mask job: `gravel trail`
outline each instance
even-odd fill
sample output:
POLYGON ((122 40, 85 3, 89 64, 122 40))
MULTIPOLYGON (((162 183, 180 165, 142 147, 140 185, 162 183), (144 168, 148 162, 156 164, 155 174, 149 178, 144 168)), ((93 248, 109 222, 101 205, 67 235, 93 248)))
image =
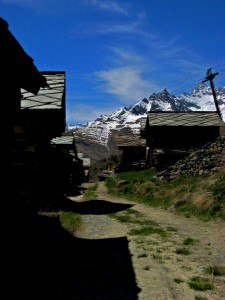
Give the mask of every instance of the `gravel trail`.
MULTIPOLYGON (((204 222, 192 217, 188 218, 178 215, 171 211, 153 207, 108 195, 104 182, 98 182, 97 199, 85 199, 81 196, 77 197, 70 197, 71 200, 81 204, 85 208, 81 211, 82 225, 79 231, 74 234, 82 243, 82 262, 79 267, 86 270, 81 277, 76 278, 73 291, 74 299, 85 300, 90 299, 95 300, 99 299, 110 300, 134 300, 168 300, 172 299, 185 300, 200 299, 214 300, 225 299, 225 276, 213 276, 205 272, 205 266, 225 266, 225 222, 220 220, 204 222), (214 290, 198 291, 190 288, 189 283, 194 276, 200 276, 208 279, 214 286, 214 290), (131 235, 130 230, 138 230, 144 227, 157 229, 156 233, 145 235, 131 235), (115 216, 129 216, 131 221, 120 223, 115 216), (194 242, 189 245, 184 245, 184 241, 188 238, 194 242), (185 254, 177 252, 184 249, 189 251, 185 254)), ((82 185, 84 189, 89 187, 93 183, 86 183, 82 185)))

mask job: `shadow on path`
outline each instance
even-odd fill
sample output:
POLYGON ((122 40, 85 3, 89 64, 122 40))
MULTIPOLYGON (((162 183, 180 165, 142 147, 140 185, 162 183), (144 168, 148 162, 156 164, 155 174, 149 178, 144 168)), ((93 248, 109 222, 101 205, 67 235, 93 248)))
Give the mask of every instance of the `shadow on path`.
POLYGON ((76 213, 83 214, 92 214, 97 215, 115 213, 132 207, 134 205, 132 204, 116 203, 101 199, 95 199, 80 201, 74 201, 65 196, 61 195, 61 196, 50 198, 44 203, 47 203, 44 210, 49 211, 61 211, 59 210, 68 211, 72 211, 76 213))
POLYGON ((97 215, 115 213, 132 207, 133 205, 132 204, 114 203, 109 201, 98 199, 96 200, 89 200, 81 202, 77 202, 69 200, 71 202, 65 202, 69 205, 67 206, 65 205, 66 210, 68 210, 81 214, 92 214, 97 215))
POLYGON ((72 293, 75 297, 74 299, 84 300, 89 299, 108 299, 106 300, 127 299, 132 300, 137 299, 138 288, 137 288, 129 250, 128 247, 128 241, 126 237, 120 237, 120 238, 92 240, 79 240, 78 245, 78 256, 77 258, 79 262, 76 263, 76 271, 73 277, 72 293))
MULTIPOLYGON (((4 279, 3 283, 6 288, 7 295, 4 299, 35 299, 44 300, 55 299, 100 300, 118 300, 136 300, 139 290, 136 284, 135 277, 128 245, 128 241, 126 237, 96 240, 94 239, 86 240, 75 237, 62 227, 58 217, 51 217, 43 216, 24 210, 15 212, 11 215, 13 222, 9 225, 10 233, 4 247, 3 259, 6 266, 2 271, 4 275, 4 279)), ((64 207, 80 213, 94 213, 98 214, 114 212, 123 209, 128 207, 120 204, 112 204, 105 201, 89 201, 86 203, 74 203, 70 200, 64 207)))

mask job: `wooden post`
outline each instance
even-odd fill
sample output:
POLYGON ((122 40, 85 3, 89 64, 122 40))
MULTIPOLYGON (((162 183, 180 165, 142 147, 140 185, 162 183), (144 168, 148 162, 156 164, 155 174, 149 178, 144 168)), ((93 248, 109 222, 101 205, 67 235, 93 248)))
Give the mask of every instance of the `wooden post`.
POLYGON ((204 82, 209 81, 210 83, 210 84, 212 91, 213 96, 216 108, 217 111, 221 119, 222 120, 223 120, 222 117, 218 103, 218 101, 216 95, 213 79, 219 74, 218 72, 214 73, 211 72, 211 68, 207 70, 205 80, 202 81, 202 83, 206 83, 204 82))

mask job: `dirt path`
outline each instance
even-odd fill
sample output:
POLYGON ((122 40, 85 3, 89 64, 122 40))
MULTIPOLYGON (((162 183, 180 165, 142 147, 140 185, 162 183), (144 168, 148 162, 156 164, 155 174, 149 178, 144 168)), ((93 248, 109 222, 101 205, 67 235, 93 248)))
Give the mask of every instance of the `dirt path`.
MULTIPOLYGON (((214 265, 218 266, 225 265, 225 221, 218 221, 203 222, 195 218, 187 218, 179 216, 169 211, 132 202, 125 199, 112 197, 107 194, 104 182, 98 182, 97 200, 89 200, 78 197, 70 197, 77 203, 90 205, 90 209, 82 210, 82 226, 75 236, 86 244, 90 254, 86 265, 88 274, 91 268, 96 272, 97 264, 99 267, 98 272, 92 276, 85 276, 78 278, 74 290, 74 299, 131 300, 135 299, 142 300, 168 300, 173 299, 186 300, 199 299, 210 300, 225 299, 225 276, 219 276, 213 277, 205 273, 205 267, 214 265), (200 276, 208 278, 215 286, 215 290, 195 291, 189 287, 188 283, 193 276, 200 276), (139 229, 144 227, 149 227, 157 229, 156 233, 145 235, 131 235, 130 231, 139 229), (116 216, 129 217, 131 222, 119 222, 116 216), (190 237, 195 243, 191 245, 184 245, 183 241, 190 237), (184 248, 190 252, 186 255, 177 253, 176 251, 184 248), (115 212, 114 217, 108 216, 115 212), (81 293, 82 289, 87 291, 81 293)), ((92 183, 86 183, 83 187, 88 188, 92 183)))

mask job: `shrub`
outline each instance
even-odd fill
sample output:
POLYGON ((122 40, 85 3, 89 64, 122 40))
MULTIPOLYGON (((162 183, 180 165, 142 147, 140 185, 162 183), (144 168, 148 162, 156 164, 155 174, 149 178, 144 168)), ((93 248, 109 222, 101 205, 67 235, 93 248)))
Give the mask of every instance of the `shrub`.
POLYGON ((188 249, 184 248, 179 248, 181 249, 177 249, 176 252, 178 254, 189 255, 191 253, 188 249))
POLYGON ((224 276, 225 274, 225 266, 217 266, 213 265, 215 266, 209 266, 205 268, 206 273, 216 276, 224 276))
POLYGON ((220 203, 221 203, 225 204, 225 174, 222 174, 215 183, 212 187, 212 190, 214 199, 220 203))
POLYGON ((195 290, 203 291, 207 290, 211 290, 214 289, 214 285, 212 283, 211 284, 207 278, 196 276, 198 277, 193 277, 188 283, 189 287, 195 290))

